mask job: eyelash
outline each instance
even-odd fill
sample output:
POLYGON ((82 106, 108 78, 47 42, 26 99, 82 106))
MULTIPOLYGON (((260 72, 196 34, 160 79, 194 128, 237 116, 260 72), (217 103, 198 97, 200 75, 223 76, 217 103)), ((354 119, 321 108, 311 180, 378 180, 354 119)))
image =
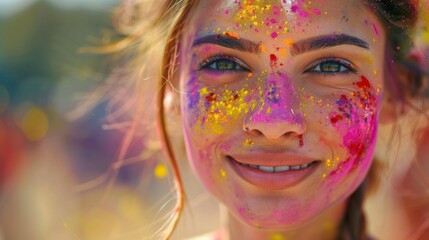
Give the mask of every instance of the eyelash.
POLYGON ((353 73, 357 73, 357 70, 355 66, 347 60, 339 58, 332 57, 330 58, 326 58, 317 60, 317 61, 305 70, 304 69, 304 73, 321 73, 326 75, 345 74, 353 73), (335 64, 339 67, 339 71, 325 71, 323 70, 321 65, 327 63, 335 64))
MULTIPOLYGON (((211 71, 216 73, 235 72, 250 72, 249 68, 244 62, 237 58, 232 56, 221 54, 217 54, 208 57, 202 61, 199 65, 199 70, 211 71), (220 67, 218 66, 212 66, 212 65, 220 62, 225 61, 229 64, 235 64, 233 69, 216 69, 212 67, 220 67)), ((333 57, 328 58, 324 58, 318 60, 304 71, 304 73, 316 73, 328 75, 343 74, 356 73, 357 71, 356 67, 348 61, 344 59, 333 57), (338 71, 324 71, 321 65, 327 63, 336 64, 339 69, 338 71)))
POLYGON ((225 72, 250 72, 249 68, 244 62, 237 58, 232 56, 221 54, 217 54, 208 57, 202 61, 199 65, 199 71, 204 70, 218 72, 220 73, 225 72), (235 69, 218 69, 212 68, 212 65, 221 62, 221 61, 225 61, 229 63, 235 64, 235 69), (238 67, 239 69, 236 68, 238 67))

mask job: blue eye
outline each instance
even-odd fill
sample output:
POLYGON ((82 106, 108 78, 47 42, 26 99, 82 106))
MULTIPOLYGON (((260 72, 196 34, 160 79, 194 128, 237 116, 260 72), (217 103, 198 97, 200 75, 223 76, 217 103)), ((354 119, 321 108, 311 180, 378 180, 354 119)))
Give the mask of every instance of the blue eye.
POLYGON ((223 72, 228 71, 241 71, 248 72, 250 71, 246 64, 245 64, 240 60, 237 58, 231 56, 221 55, 215 55, 204 60, 200 65, 200 70, 206 70, 223 72))
POLYGON ((334 74, 341 73, 356 73, 357 71, 355 67, 348 61, 343 59, 335 58, 329 58, 327 59, 322 59, 318 61, 314 64, 312 65, 303 72, 308 73, 306 72, 314 73, 334 74))

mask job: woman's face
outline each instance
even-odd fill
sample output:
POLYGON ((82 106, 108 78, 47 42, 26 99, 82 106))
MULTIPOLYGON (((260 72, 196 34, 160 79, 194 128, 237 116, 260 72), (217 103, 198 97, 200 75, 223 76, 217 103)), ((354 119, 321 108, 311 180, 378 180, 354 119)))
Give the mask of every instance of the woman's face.
POLYGON ((230 211, 234 216, 252 226, 264 228, 290 228, 301 225, 347 198, 364 179, 373 157, 383 88, 383 72, 385 41, 383 27, 372 13, 358 0, 286 1, 240 1, 201 1, 186 25, 181 43, 180 75, 181 106, 187 151, 193 169, 206 188, 216 196, 230 211))

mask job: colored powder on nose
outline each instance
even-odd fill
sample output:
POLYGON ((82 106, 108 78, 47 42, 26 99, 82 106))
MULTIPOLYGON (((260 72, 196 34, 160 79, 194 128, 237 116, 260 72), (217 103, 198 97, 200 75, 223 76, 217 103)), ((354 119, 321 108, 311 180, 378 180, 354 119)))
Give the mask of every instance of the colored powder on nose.
POLYGON ((276 55, 274 54, 270 54, 270 66, 273 67, 277 66, 277 61, 278 59, 276 55))

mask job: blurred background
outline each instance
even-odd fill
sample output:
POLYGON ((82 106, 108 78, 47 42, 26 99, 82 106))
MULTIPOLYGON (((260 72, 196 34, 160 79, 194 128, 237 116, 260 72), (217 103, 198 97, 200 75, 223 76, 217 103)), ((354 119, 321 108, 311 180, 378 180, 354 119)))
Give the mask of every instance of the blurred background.
MULTIPOLYGON (((118 239, 157 239, 156 230, 161 228, 174 204, 174 194, 168 168, 157 160, 160 156, 149 151, 141 152, 144 146, 155 150, 161 148, 157 143, 143 142, 138 139, 131 146, 126 164, 119 166, 115 165, 123 135, 120 131, 114 131, 105 126, 108 113, 108 102, 101 98, 88 115, 81 114, 79 106, 85 102, 104 80, 115 61, 108 56, 81 51, 86 46, 97 46, 119 37, 113 31, 111 16, 114 6, 119 5, 119 0, 0 0, 0 240, 51 240, 86 239, 95 240, 118 239)), ((193 177, 183 159, 183 170, 189 196, 185 218, 176 235, 176 239, 208 232, 218 227, 221 213, 218 206, 193 177)), ((392 223, 386 223, 384 215, 402 204, 392 200, 395 191, 390 185, 376 195, 372 195, 373 200, 366 210, 374 215, 376 231, 382 232, 392 227, 392 223)), ((423 19, 419 33, 419 45, 425 46, 429 45, 429 15, 427 11, 422 13, 423 19)), ((399 174, 387 174, 384 179, 389 182, 392 175, 403 177, 414 172, 410 170, 410 161, 395 165, 399 174)), ((406 146, 399 156, 404 159, 414 158, 406 149, 414 147, 414 140, 410 136, 401 143, 406 146)), ((428 62, 428 47, 421 47, 425 57, 423 61, 428 62)), ((389 142, 389 137, 380 138, 385 145, 389 142)), ((396 225, 400 228, 404 222, 397 220, 396 225)), ((412 126, 413 123, 406 122, 403 126, 412 126)), ((421 158, 427 158, 427 152, 421 158)))
MULTIPOLYGON (((167 178, 168 170, 165 165, 151 160, 160 156, 147 152, 140 152, 145 144, 153 144, 152 149, 159 149, 158 144, 137 142, 130 148, 127 165, 119 167, 115 165, 123 135, 121 132, 106 129, 105 122, 108 106, 102 98, 89 114, 81 115, 79 105, 90 96, 105 78, 114 61, 103 55, 85 52, 80 49, 89 46, 99 46, 117 36, 113 32, 111 16, 113 7, 119 4, 119 0, 0 0, 0 240, 37 240, 88 239, 95 240, 118 239, 156 239, 156 230, 162 226, 174 204, 174 194, 171 190, 172 182, 167 178)), ((199 226, 197 233, 208 231, 209 227, 199 226)), ((190 224, 190 228, 195 228, 195 224, 190 224)), ((205 199, 205 194, 198 202, 205 199)))

